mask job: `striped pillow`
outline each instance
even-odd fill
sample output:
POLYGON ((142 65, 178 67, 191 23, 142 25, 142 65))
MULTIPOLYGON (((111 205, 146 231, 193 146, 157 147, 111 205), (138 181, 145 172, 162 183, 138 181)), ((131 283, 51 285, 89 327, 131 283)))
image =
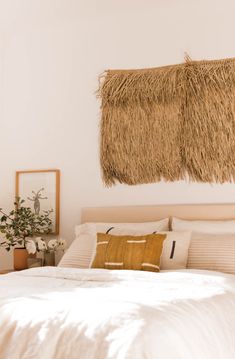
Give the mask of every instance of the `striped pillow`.
POLYGON ((189 249, 189 253, 187 267, 191 269, 201 269, 217 271, 228 273, 235 274, 235 235, 223 234, 225 235, 217 234, 204 234, 194 233, 192 237, 191 244, 189 249))
POLYGON ((96 240, 95 236, 92 236, 88 234, 81 234, 79 237, 74 240, 68 249, 63 256, 58 265, 58 267, 77 268, 89 268, 89 266, 91 262, 95 248, 95 244, 96 240))
POLYGON ((94 268, 117 269, 123 269, 138 270, 159 272, 160 263, 160 259, 163 247, 163 243, 167 235, 159 234, 154 234, 139 236, 122 236, 99 233, 97 235, 97 241, 96 254, 91 267, 94 268))

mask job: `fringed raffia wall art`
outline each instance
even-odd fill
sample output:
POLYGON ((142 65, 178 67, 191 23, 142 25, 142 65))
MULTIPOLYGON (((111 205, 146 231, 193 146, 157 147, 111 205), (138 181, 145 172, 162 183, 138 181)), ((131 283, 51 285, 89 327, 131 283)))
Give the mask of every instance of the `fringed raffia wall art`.
POLYGON ((110 70, 105 73, 100 87, 99 94, 102 100, 101 138, 100 151, 103 179, 106 185, 110 186, 118 182, 131 185, 156 182, 162 180, 173 181, 184 179, 201 182, 216 182, 235 181, 235 59, 230 59, 210 61, 191 61, 188 57, 185 63, 177 65, 157 68, 136 70, 110 70))

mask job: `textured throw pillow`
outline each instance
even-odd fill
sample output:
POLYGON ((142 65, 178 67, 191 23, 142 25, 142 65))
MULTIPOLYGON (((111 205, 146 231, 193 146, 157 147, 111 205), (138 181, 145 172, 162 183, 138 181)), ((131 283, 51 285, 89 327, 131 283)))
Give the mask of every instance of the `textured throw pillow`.
POLYGON ((58 265, 60 267, 88 268, 90 265, 95 254, 96 246, 96 240, 97 232, 109 233, 111 230, 113 234, 131 234, 129 235, 147 234, 160 231, 164 231, 168 230, 169 219, 167 218, 154 222, 132 223, 86 223, 75 227, 76 238, 65 253, 58 265))
POLYGON ((91 267, 94 268, 117 269, 126 269, 159 272, 160 266, 160 259, 163 247, 163 242, 167 235, 159 234, 152 234, 141 236, 118 236, 101 233, 97 233, 97 245, 96 254, 91 267))
POLYGON ((235 235, 231 235, 227 234, 223 235, 211 234, 203 234, 195 233, 192 240, 189 250, 188 262, 187 267, 193 269, 201 269, 218 271, 226 273, 230 273, 235 274, 235 235))

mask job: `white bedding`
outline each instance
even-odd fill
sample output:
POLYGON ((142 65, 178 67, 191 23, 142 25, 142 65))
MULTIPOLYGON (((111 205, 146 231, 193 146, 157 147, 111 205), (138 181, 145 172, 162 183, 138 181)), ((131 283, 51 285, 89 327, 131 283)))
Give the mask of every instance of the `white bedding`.
POLYGON ((186 270, 156 273, 133 271, 116 271, 89 269, 73 269, 46 267, 0 276, 0 359, 174 359, 235 359, 235 276, 206 271, 186 270))

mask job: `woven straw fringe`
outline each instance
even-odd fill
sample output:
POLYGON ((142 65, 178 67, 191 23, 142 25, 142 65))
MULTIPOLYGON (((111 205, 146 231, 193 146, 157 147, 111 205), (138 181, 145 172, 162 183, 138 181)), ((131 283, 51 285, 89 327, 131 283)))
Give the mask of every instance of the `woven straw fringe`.
POLYGON ((173 181, 184 179, 200 182, 218 182, 235 181, 235 59, 229 59, 214 61, 192 61, 188 56, 184 64, 151 69, 131 70, 113 70, 105 72, 100 81, 99 95, 102 100, 101 137, 100 150, 101 164, 103 179, 106 186, 111 186, 118 182, 132 185, 157 182, 162 180, 173 181))

